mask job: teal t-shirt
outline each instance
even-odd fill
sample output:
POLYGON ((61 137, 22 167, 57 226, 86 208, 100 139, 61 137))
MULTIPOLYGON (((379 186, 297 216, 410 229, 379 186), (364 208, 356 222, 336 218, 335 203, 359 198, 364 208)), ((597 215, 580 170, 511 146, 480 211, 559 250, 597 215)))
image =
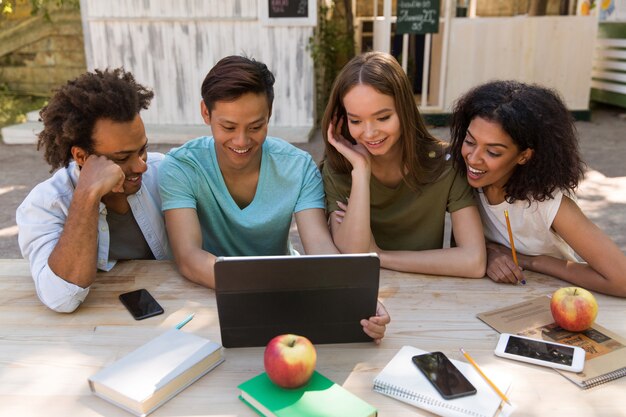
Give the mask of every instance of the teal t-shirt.
POLYGON ((237 204, 228 191, 217 161, 213 137, 200 137, 170 151, 159 167, 159 182, 163 211, 180 208, 196 208, 202 232, 202 243, 203 249, 217 256, 242 256, 285 255, 290 253, 289 230, 293 213, 307 209, 316 208, 324 209, 324 191, 320 172, 309 154, 280 139, 267 137, 263 144, 259 178, 254 198, 248 206, 242 209, 237 204))

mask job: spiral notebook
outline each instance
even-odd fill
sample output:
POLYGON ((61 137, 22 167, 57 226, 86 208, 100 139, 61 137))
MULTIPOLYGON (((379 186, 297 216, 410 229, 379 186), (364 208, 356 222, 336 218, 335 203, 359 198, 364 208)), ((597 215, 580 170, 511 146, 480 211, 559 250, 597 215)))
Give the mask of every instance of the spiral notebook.
MULTIPOLYGON (((454 364, 474 386, 478 392, 474 395, 450 400, 444 399, 417 368, 412 362, 412 357, 427 352, 410 346, 404 346, 385 367, 374 380, 374 391, 378 392, 414 406, 444 417, 492 417, 498 415, 504 416, 508 415, 513 411, 513 407, 506 405, 501 399, 470 364, 452 359, 450 359, 454 364)), ((510 389, 511 379, 502 374, 497 374, 488 369, 483 369, 494 383, 505 393, 510 389)))
POLYGON ((584 390, 626 376, 626 339, 612 332, 596 323, 589 329, 582 332, 572 332, 564 330, 554 323, 550 310, 550 298, 546 296, 541 296, 526 301, 502 308, 478 314, 478 318, 499 332, 515 334, 582 347, 586 352, 584 371, 577 373, 555 370, 584 390))

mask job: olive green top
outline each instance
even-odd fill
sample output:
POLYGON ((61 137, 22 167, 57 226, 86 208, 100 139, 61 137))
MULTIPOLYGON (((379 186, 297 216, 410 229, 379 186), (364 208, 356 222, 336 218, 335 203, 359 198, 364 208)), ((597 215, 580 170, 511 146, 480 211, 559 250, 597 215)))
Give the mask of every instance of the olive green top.
MULTIPOLYGON (((384 250, 417 250, 438 249, 443 247, 445 216, 446 211, 451 213, 463 208, 476 205, 471 188, 467 182, 466 176, 453 169, 451 161, 447 161, 440 176, 436 181, 422 186, 416 191, 411 189, 404 181, 395 188, 386 187, 372 175, 370 182, 370 225, 377 245, 384 250)), ((322 172, 326 197, 326 206, 329 213, 338 209, 337 201, 345 202, 350 193, 351 185, 351 175, 339 174, 333 171, 329 164, 325 163, 322 168, 322 172)))

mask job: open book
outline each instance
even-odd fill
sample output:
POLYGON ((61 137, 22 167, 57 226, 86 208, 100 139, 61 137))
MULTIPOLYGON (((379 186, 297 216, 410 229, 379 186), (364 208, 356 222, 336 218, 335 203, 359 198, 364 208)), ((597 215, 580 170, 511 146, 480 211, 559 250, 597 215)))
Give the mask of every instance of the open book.
POLYGON ((575 384, 584 389, 599 385, 626 375, 626 340, 597 324, 593 324, 591 328, 582 332, 572 332, 564 330, 554 323, 550 310, 550 298, 546 295, 507 307, 478 314, 477 317, 500 333, 511 333, 581 347, 586 351, 585 365, 583 371, 578 373, 556 370, 575 384))
MULTIPOLYGON (((494 417, 501 409, 502 400, 496 393, 469 363, 450 359, 453 363, 474 386, 478 392, 474 395, 448 400, 444 399, 412 362, 412 357, 427 352, 410 346, 404 346, 385 367, 374 380, 374 390, 378 392, 423 409, 441 416, 454 417, 470 416, 475 417, 494 417)), ((497 385, 502 392, 507 392, 511 384, 511 379, 502 374, 493 374, 493 372, 486 372, 491 380, 497 385)))
POLYGON ((90 388, 94 394, 138 416, 144 416, 150 413, 219 364, 223 362, 221 345, 182 330, 171 329, 141 346, 98 372, 89 379, 90 388))

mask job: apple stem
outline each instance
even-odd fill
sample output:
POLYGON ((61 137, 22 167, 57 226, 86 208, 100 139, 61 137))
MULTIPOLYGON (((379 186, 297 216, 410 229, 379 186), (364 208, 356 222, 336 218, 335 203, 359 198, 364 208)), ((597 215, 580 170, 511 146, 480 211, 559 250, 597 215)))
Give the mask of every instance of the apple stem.
POLYGON ((294 346, 296 342, 296 340, 295 339, 291 339, 288 345, 290 346, 288 347, 294 347, 294 346))
POLYGON ((574 295, 578 294, 577 293, 577 288, 576 290, 575 288, 573 296, 574 295))

